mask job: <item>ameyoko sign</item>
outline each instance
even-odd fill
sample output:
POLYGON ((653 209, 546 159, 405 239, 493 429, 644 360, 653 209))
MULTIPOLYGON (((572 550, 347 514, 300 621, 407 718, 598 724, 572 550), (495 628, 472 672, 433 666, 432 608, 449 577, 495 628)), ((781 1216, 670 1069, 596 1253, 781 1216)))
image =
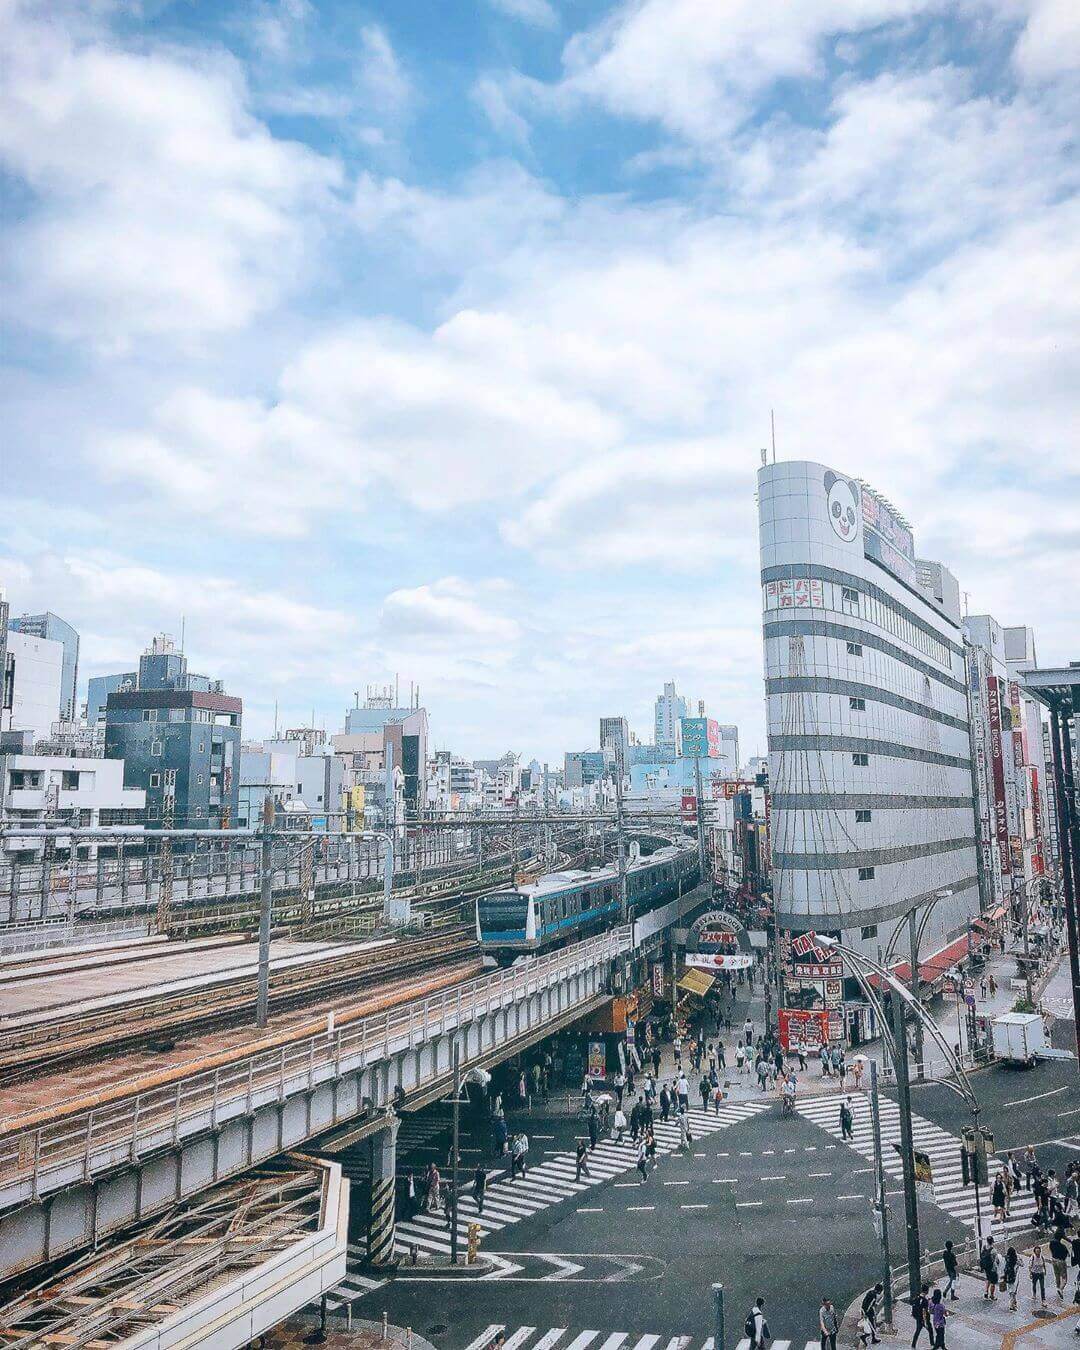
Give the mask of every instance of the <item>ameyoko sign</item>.
POLYGON ((712 952, 686 952, 685 963, 687 967, 706 970, 732 971, 749 969, 754 963, 754 957, 742 953, 712 952))

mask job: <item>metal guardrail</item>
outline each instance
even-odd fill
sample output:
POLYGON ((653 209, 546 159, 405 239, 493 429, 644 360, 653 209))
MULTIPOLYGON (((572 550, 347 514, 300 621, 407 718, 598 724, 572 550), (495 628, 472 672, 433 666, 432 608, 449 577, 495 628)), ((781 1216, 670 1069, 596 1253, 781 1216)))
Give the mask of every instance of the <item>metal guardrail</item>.
POLYGON ((474 979, 398 1009, 367 1017, 347 1026, 250 1054, 226 1065, 193 1074, 38 1126, 0 1135, 0 1186, 32 1180, 31 1198, 39 1198, 44 1173, 81 1162, 81 1175, 87 1181, 96 1170, 95 1155, 106 1154, 104 1166, 135 1159, 143 1152, 179 1143, 185 1123, 200 1119, 214 1129, 225 1106, 232 1115, 309 1090, 351 1068, 388 1056, 392 1050, 448 1031, 628 950, 631 940, 630 928, 620 928, 551 954, 474 979))

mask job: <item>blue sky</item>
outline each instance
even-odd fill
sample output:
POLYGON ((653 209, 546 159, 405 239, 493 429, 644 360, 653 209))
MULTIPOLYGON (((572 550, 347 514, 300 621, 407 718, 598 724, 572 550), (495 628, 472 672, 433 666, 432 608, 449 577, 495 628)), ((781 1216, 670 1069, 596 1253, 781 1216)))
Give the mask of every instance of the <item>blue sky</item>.
POLYGON ((597 717, 623 711, 644 736, 665 677, 742 729, 745 752, 763 747, 754 473, 775 406, 780 456, 821 460, 870 480, 912 518, 919 552, 950 564, 975 611, 1034 626, 1044 661, 1077 657, 1079 239, 1075 148, 1080 30, 1070 0, 633 0, 511 0, 378 4, 261 0, 254 3, 15 4, 0 3, 0 320, 3 324, 0 573, 14 611, 52 607, 84 633, 83 675, 129 667, 154 631, 186 629, 190 660, 243 696, 250 735, 310 714, 335 730, 354 689, 393 677, 419 681, 438 745, 480 756, 510 748, 549 759, 596 741, 597 717))

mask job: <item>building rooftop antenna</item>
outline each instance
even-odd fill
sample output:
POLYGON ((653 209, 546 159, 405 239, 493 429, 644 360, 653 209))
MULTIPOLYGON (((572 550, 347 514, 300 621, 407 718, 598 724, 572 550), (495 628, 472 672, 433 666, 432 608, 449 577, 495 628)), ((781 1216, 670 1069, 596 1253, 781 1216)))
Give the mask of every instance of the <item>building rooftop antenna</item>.
POLYGON ((770 408, 771 439, 773 463, 776 464, 776 446, 775 423, 775 417, 774 410, 770 408))

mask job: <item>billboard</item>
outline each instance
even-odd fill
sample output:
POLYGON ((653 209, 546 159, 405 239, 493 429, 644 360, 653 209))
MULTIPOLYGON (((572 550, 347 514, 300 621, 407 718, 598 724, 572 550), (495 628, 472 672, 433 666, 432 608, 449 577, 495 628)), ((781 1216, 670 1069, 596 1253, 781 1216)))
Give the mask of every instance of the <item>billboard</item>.
POLYGON ((686 952, 684 960, 686 967, 699 969, 732 971, 750 969, 754 964, 754 956, 739 952, 686 952))
POLYGON ((1007 807, 1002 746, 1001 708, 999 687, 1001 682, 993 675, 987 677, 993 796, 993 816, 999 854, 999 869, 1002 876, 1011 875, 1011 862, 1007 807))
POLYGON ((910 587, 916 585, 917 577, 913 536, 911 530, 903 524, 894 511, 863 485, 861 489, 861 504, 863 524, 864 553, 910 587))
POLYGON ((719 725, 715 719, 703 717, 681 717, 682 752, 685 757, 718 758, 721 752, 721 739, 719 725))
POLYGON ((830 1042, 830 1024, 829 1013, 824 1010, 807 1010, 780 1008, 778 1012, 779 1030, 781 1046, 785 1053, 789 1052, 793 1044, 800 1044, 808 1051, 830 1042))
POLYGON ((695 794, 683 792, 681 802, 681 811, 683 823, 695 823, 697 820, 697 798, 695 794))

